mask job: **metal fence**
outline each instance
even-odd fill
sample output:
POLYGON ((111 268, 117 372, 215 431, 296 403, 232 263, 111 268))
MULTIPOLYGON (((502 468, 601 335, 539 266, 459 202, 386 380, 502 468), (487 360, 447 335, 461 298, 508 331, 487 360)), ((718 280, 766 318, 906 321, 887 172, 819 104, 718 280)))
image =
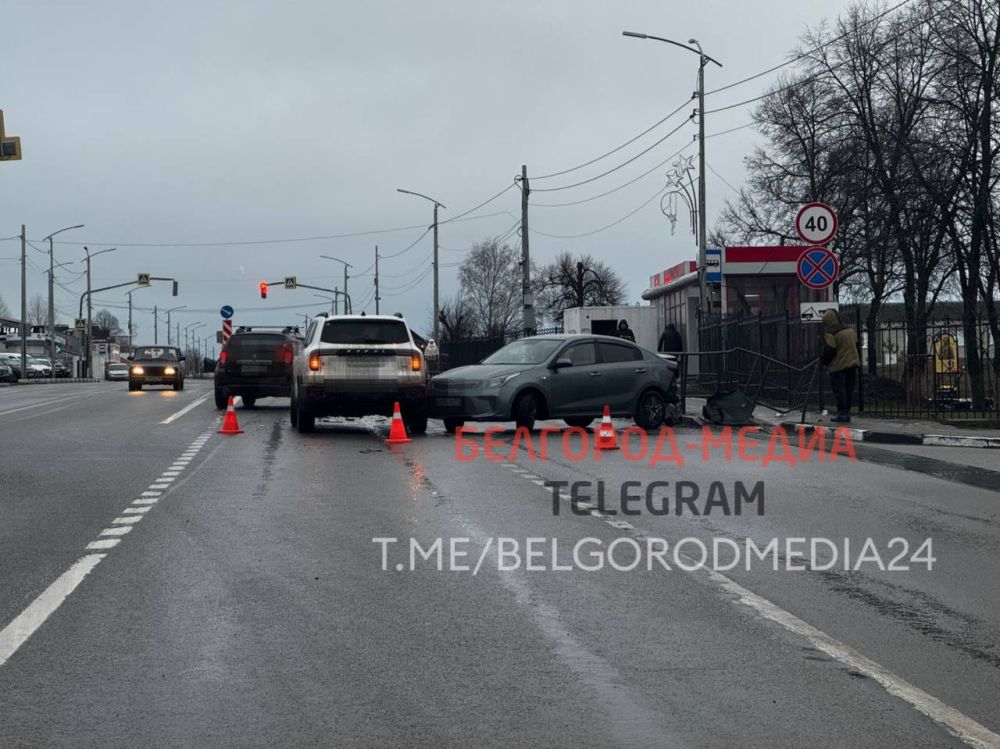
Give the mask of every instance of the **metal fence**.
MULTIPOLYGON (((928 323, 922 331, 913 331, 903 322, 880 322, 868 331, 858 308, 844 311, 845 322, 855 328, 862 365, 858 372, 856 412, 871 416, 908 418, 1000 420, 1000 352, 985 320, 975 325, 975 342, 980 353, 981 371, 978 393, 969 370, 965 330, 960 322, 940 320, 928 323)), ((699 374, 689 378, 689 392, 736 386, 760 396, 759 401, 786 410, 805 400, 819 409, 832 404, 827 377, 821 373, 809 387, 801 377, 822 353, 823 326, 784 315, 714 316, 701 320, 699 329, 699 374), (771 359, 788 366, 769 366, 771 359)))
MULTIPOLYGON (((502 336, 482 337, 459 340, 445 340, 440 347, 440 355, 436 371, 444 371, 448 369, 477 363, 499 349, 506 344, 523 337, 523 332, 517 331, 502 336)), ((555 334, 564 332, 561 327, 538 328, 532 335, 555 334)))

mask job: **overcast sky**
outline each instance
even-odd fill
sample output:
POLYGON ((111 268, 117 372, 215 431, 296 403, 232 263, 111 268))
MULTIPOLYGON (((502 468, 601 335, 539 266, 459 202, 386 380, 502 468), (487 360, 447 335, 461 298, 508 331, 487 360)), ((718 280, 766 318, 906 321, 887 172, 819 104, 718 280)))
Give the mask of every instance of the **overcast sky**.
MULTIPOLYGON (((234 305, 237 323, 293 322, 327 304, 308 291, 273 289, 266 303, 258 298, 257 283, 290 275, 318 286, 342 285, 342 266, 318 257, 333 254, 355 265, 349 288, 357 307, 371 296, 374 246, 387 256, 417 241, 424 228, 335 239, 210 247, 168 246, 172 243, 246 242, 327 236, 430 224, 431 203, 395 192, 397 186, 424 193, 446 204, 440 219, 463 212, 506 187, 527 163, 530 178, 581 164, 619 145, 683 103, 694 89, 698 58, 670 45, 621 37, 624 28, 700 43, 726 67, 708 69, 708 90, 783 61, 806 27, 833 17, 849 4, 844 0, 769 0, 710 2, 540 0, 519 2, 443 1, 168 2, 7 0, 3 5, 0 94, 8 134, 22 137, 24 160, 0 164, 0 238, 17 234, 24 222, 33 241, 72 223, 87 227, 56 238, 56 261, 73 263, 57 270, 59 320, 70 322, 83 288, 82 245, 120 248, 93 261, 95 287, 131 280, 139 271, 180 279, 180 297, 171 299, 167 285, 134 293, 136 307, 187 305, 173 319, 217 328, 219 305, 234 305)), ((549 235, 577 235, 597 230, 635 210, 662 189, 666 167, 607 197, 570 208, 539 205, 584 199, 620 186, 693 140, 693 121, 630 166, 576 189, 540 192, 590 178, 623 162, 684 121, 685 111, 622 152, 565 176, 532 181, 531 229, 549 235)), ((695 255, 695 245, 683 215, 673 234, 655 199, 628 220, 581 239, 530 235, 532 258, 542 264, 562 250, 590 253, 610 263, 627 280, 630 301, 638 300, 652 273, 695 255)), ((383 312, 402 311, 419 331, 429 327, 432 299, 430 268, 430 234, 405 253, 382 263, 383 312)), ((520 216, 520 193, 514 188, 468 218, 440 227, 442 296, 456 289, 457 264, 472 242, 506 232, 520 216)), ((748 128, 708 141, 708 164, 734 186, 742 182, 742 160, 759 136, 748 128)), ((0 293, 16 317, 21 303, 17 241, 0 242, 0 293)), ((773 75, 709 97, 709 109, 759 95, 773 75)), ((29 247, 28 294, 45 293, 46 256, 29 247)), ((708 116, 709 134, 748 123, 747 106, 708 116)), ((709 172, 709 221, 733 190, 709 172)), ((95 295, 95 307, 126 304, 123 289, 95 295)), ((136 311, 139 338, 152 337, 152 315, 136 311)))

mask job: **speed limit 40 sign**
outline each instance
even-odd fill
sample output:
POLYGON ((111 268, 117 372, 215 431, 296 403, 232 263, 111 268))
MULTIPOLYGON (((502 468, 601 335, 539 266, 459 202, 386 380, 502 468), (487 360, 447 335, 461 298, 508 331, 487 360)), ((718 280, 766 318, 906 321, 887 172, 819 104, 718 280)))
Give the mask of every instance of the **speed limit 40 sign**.
POLYGON ((837 213, 830 207, 824 203, 807 203, 798 211, 795 222, 796 231, 800 238, 813 245, 827 245, 836 234, 838 226, 837 213))

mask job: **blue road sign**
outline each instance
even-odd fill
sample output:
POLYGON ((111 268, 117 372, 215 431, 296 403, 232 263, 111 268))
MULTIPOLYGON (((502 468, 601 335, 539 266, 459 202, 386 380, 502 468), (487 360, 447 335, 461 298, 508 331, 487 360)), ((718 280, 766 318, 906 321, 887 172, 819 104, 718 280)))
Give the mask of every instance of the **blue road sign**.
POLYGON ((233 317, 234 311, 233 307, 229 305, 224 305, 220 310, 220 314, 223 319, 229 319, 233 317))
POLYGON ((705 251, 705 278, 708 283, 714 283, 718 284, 722 282, 722 250, 717 248, 715 249, 707 248, 705 251))
POLYGON ((800 281, 809 288, 816 289, 824 289, 833 283, 839 275, 839 262, 830 250, 824 247, 812 247, 805 250, 800 257, 797 266, 797 274, 800 281))

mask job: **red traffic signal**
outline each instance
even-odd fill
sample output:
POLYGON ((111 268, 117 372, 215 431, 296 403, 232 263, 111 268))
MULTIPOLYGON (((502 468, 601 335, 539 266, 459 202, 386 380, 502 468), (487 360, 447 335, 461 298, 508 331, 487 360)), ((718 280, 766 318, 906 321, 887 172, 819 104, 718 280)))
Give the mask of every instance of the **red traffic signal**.
POLYGON ((259 285, 261 299, 266 299, 268 292, 268 286, 267 282, 262 281, 259 285))

